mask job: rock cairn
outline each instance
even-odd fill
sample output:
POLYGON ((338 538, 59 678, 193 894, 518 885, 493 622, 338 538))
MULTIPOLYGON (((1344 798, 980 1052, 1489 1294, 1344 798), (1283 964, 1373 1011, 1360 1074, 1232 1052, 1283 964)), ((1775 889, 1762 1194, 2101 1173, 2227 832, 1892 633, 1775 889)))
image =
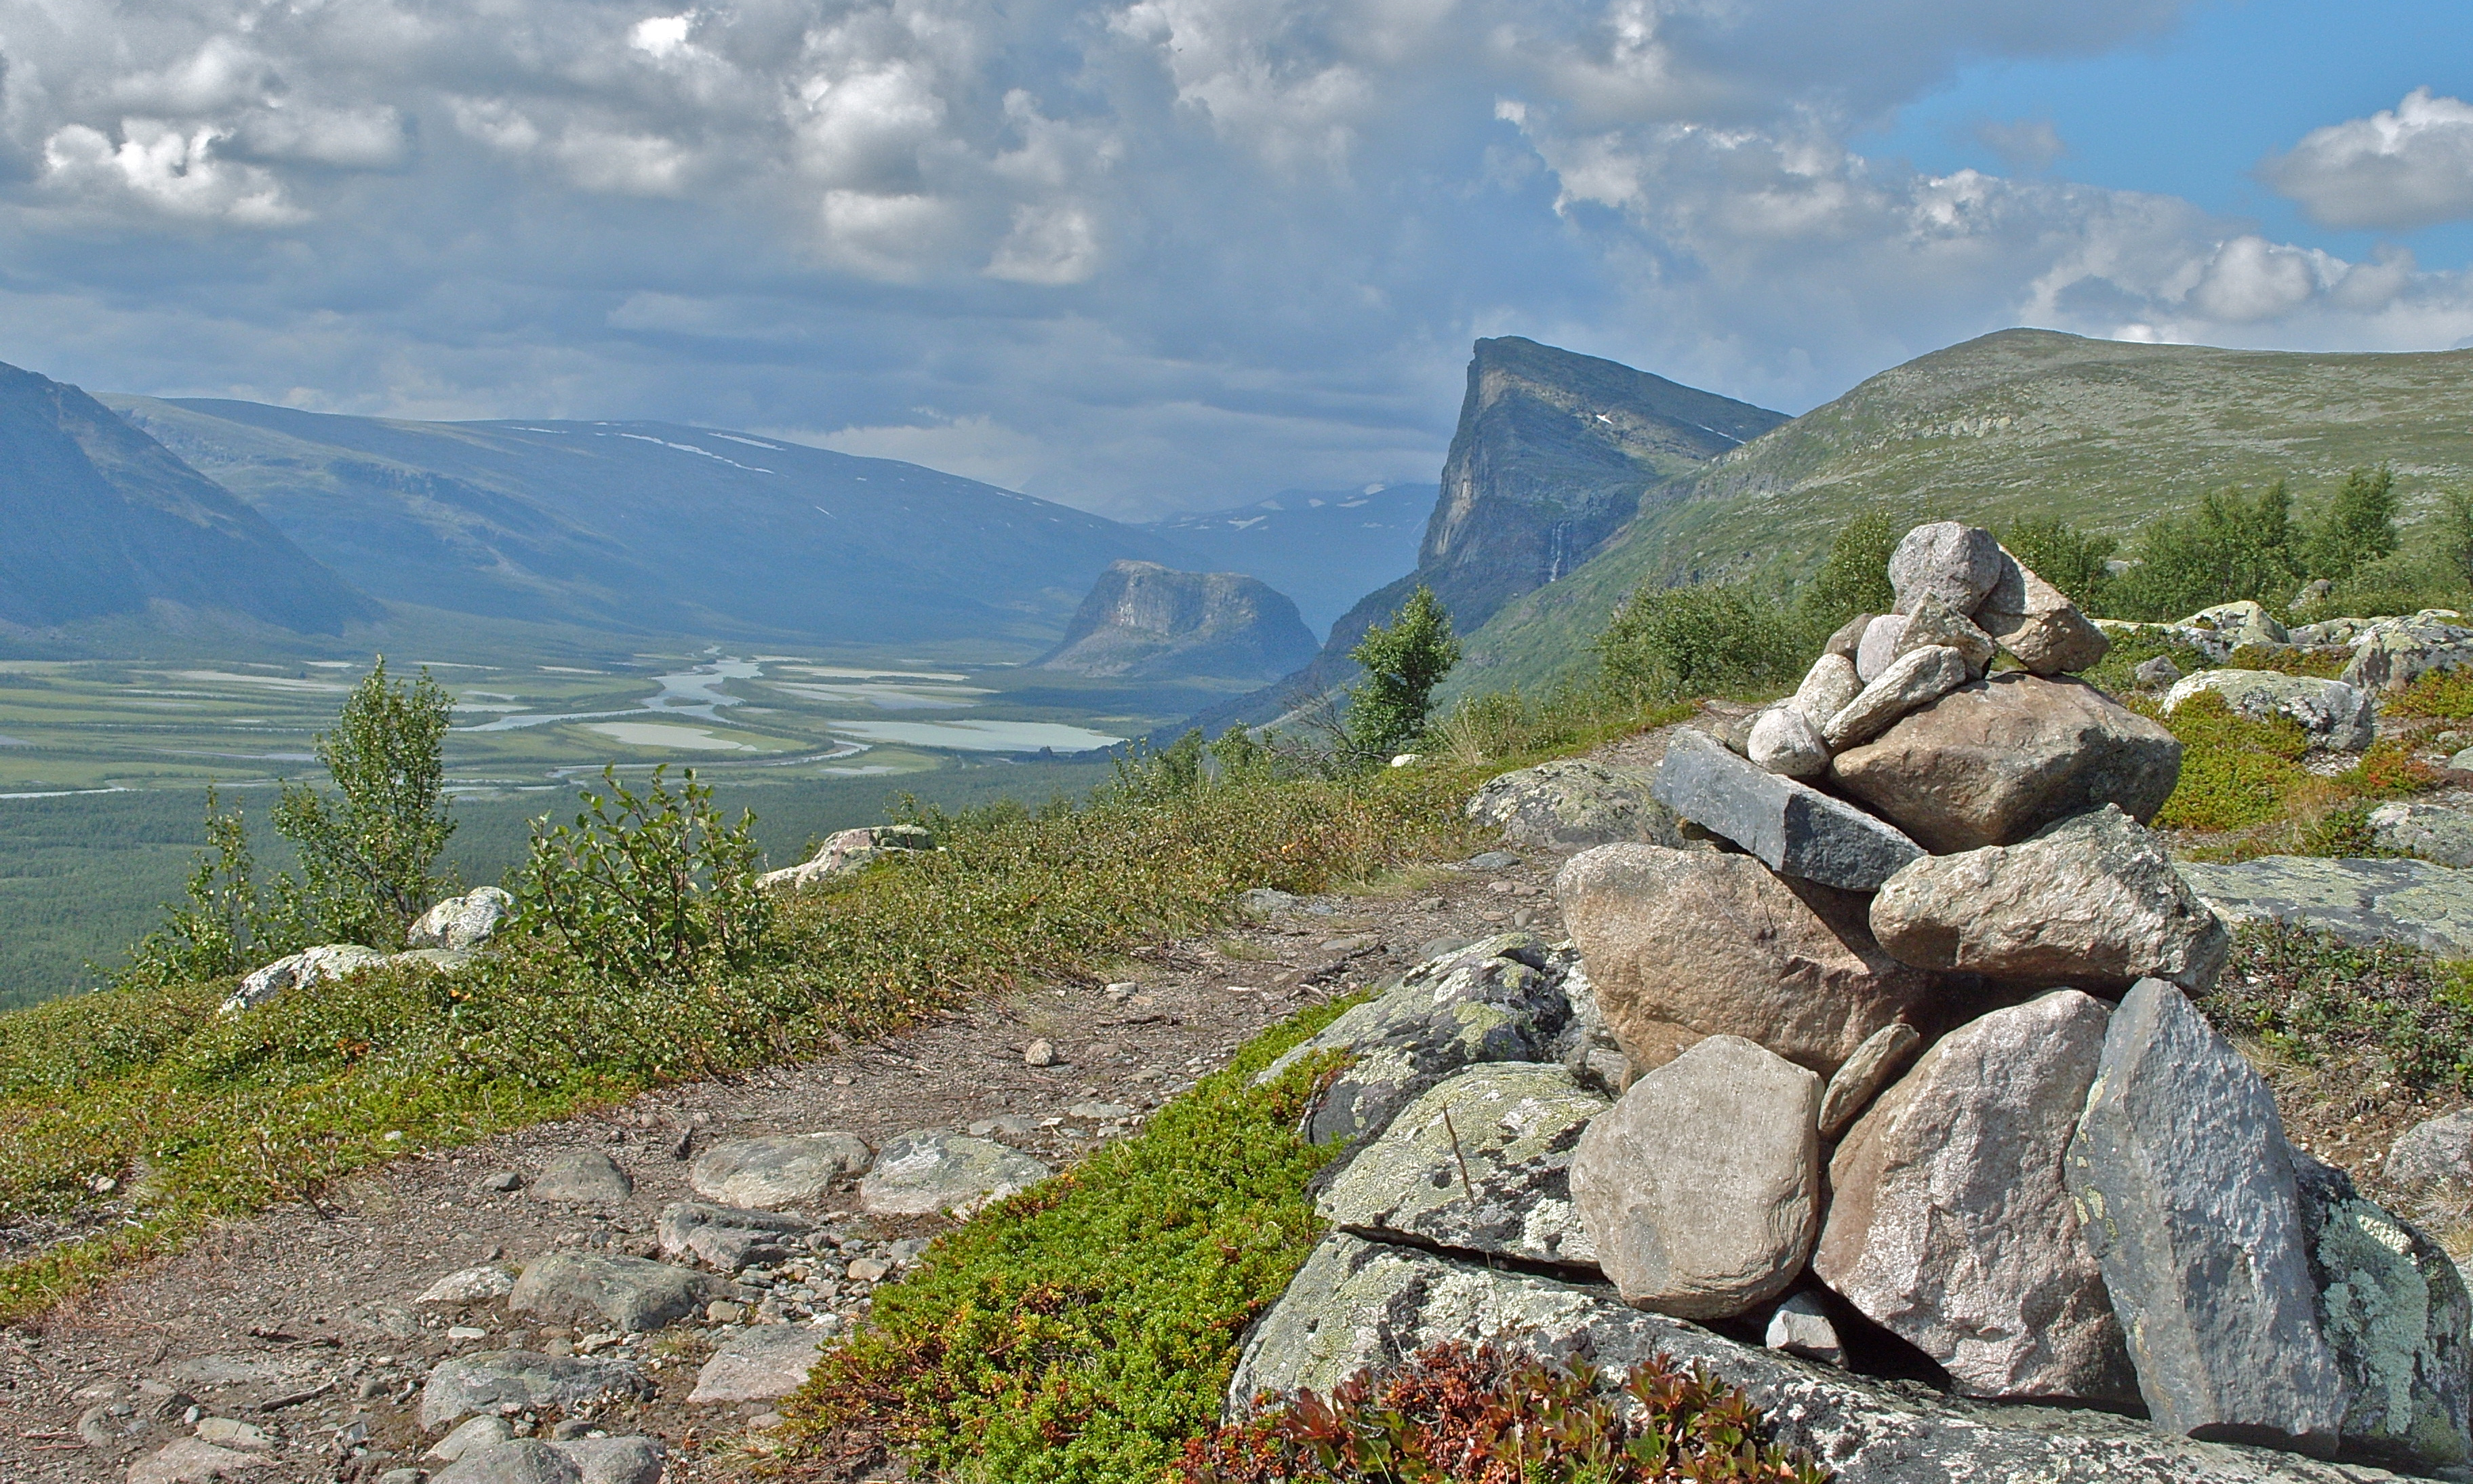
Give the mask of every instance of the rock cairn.
POLYGON ((1549 1352, 1700 1355, 1771 1409, 1786 1435, 1849 1480, 2014 1476, 2175 1480, 2351 1477, 2304 1459, 2206 1451, 2203 1442, 2426 1468, 2473 1462, 2473 1298, 2440 1248, 2286 1141, 2266 1083, 2191 1004, 2225 963, 2230 939, 2144 825, 2176 784, 2180 749, 2169 732, 2074 676, 2105 653, 2103 633, 1982 531, 1944 522, 1910 532, 1889 565, 1897 610, 1847 624, 1795 691, 1723 740, 1678 729, 1649 790, 1687 828, 1583 850, 1556 879, 1571 945, 1507 937, 1434 961, 1313 1043, 1359 1054, 1305 1125, 1354 1146, 1322 1185, 1323 1214, 1338 1228, 1253 1333, 1230 1394, 1238 1410, 1261 1388, 1320 1386, 1438 1339, 1518 1336, 1549 1352), (1937 1372, 1958 1399, 2096 1409, 2046 1426, 1923 1417, 1858 1374, 1882 1367, 1909 1376, 1937 1372))

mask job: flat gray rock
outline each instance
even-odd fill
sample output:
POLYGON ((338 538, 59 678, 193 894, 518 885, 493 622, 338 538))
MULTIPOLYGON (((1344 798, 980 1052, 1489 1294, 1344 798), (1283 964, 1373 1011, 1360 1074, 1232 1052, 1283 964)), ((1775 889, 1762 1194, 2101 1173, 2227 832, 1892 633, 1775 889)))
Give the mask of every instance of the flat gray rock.
POLYGON ((579 1466, 583 1484, 658 1484, 662 1475, 665 1450, 660 1439, 643 1436, 580 1438, 550 1445, 579 1466))
POLYGON ((1479 787, 1464 808, 1465 817, 1477 826, 1499 829, 1507 844, 1550 849, 1573 849, 1631 839, 1678 846, 1682 843, 1675 815, 1651 796, 1646 778, 1586 759, 1559 759, 1500 775, 1479 787))
POLYGON ((2352 944, 2402 941, 2453 960, 2473 957, 2473 875, 2422 860, 2269 856, 2230 865, 2181 863, 2177 870, 2203 900, 2229 923, 2271 921, 2291 926, 2327 931, 2352 944))
POLYGON ((875 1156, 863 1139, 852 1134, 828 1131, 737 1139, 719 1143, 696 1160, 690 1167, 689 1185, 700 1196, 727 1206, 761 1209, 811 1202, 826 1194, 837 1180, 868 1171, 875 1156))
POLYGON ((859 1187, 860 1205, 870 1213, 895 1215, 968 1214, 988 1204, 1038 1185, 1054 1174, 1046 1164, 1001 1144, 940 1131, 922 1131, 889 1140, 859 1187))
POLYGON ((1579 1086, 1560 1065, 1499 1062, 1471 1067, 1439 1084, 1410 1105, 1330 1181, 1316 1204, 1320 1215, 1334 1226, 1385 1239, 1405 1239, 1480 1256, 1492 1255, 1541 1263, 1594 1267, 1596 1256, 1571 1201, 1571 1156, 1589 1121, 1611 1105, 1608 1098, 1579 1086))
POLYGON ((657 1329, 700 1312, 707 1303, 730 1296, 727 1281, 692 1269, 638 1258, 592 1253, 559 1253, 537 1258, 523 1270, 508 1301, 510 1310, 556 1320, 603 1322, 625 1333, 657 1329))
POLYGON ((537 1438, 515 1439, 466 1453, 433 1477, 433 1484, 583 1484, 584 1473, 574 1459, 553 1444, 537 1438))
POLYGON ((1393 1366, 1432 1343, 1505 1341, 1549 1358, 1591 1357, 1614 1385, 1630 1366, 1664 1352, 1680 1366, 1697 1361, 1750 1395, 1779 1444, 1807 1450, 1842 1484, 2366 1484, 2397 1477, 2374 1467, 2330 1465, 2288 1453, 2171 1437, 2138 1420, 2099 1411, 1995 1404, 1942 1397, 1916 1385, 1872 1380, 1723 1338, 1688 1322, 1631 1308, 1605 1287, 1495 1270, 1429 1252, 1367 1241, 1341 1233, 1321 1242, 1280 1300, 1251 1330, 1229 1386, 1228 1412, 1243 1416, 1258 1394, 1309 1388, 1322 1395, 1360 1369, 1393 1366))
POLYGON ((2317 1284, 2320 1328, 2335 1356, 2344 1386, 2343 1449, 2347 1456, 2368 1456, 2414 1467, 2459 1467, 2473 1457, 2473 1427, 2468 1427, 2468 1404, 2473 1404, 2473 1298, 2446 1250, 2409 1223, 2360 1196, 2347 1175, 2306 1155, 2295 1154, 2296 1173, 2312 1273, 2317 1284))
POLYGON ((273 1460, 219 1446, 193 1437, 177 1439, 132 1464, 126 1476, 130 1484, 213 1484, 217 1481, 236 1481, 255 1478, 273 1460))
POLYGON ((2473 867, 2473 809, 2461 804, 2397 801, 2376 806, 2366 818, 2376 848, 2406 854, 2452 868, 2473 867))
POLYGON ((449 1274, 435 1281, 413 1302, 420 1304, 467 1304, 506 1297, 513 1291, 516 1274, 511 1269, 499 1264, 485 1264, 449 1274))
POLYGON ((1849 890, 1873 890, 1897 870, 1925 853, 1920 847, 1892 826, 1852 805, 1741 758, 1702 732, 1686 729, 1674 732, 1652 783, 1657 798, 1683 818, 1728 839, 1782 874, 1849 890))
POLYGON ((777 1400, 789 1395, 804 1385, 828 1338, 823 1330, 804 1325, 763 1325, 745 1329, 726 1340, 699 1371, 695 1387, 686 1400, 693 1404, 777 1400))
POLYGON ((468 1415, 494 1411, 503 1403, 514 1403, 520 1409, 556 1408, 564 1412, 612 1400, 650 1399, 655 1388, 634 1363, 511 1351, 479 1353, 444 1360, 432 1370, 420 1396, 420 1420, 423 1431, 433 1431, 468 1415))
POLYGON ((2450 1180, 2473 1185, 2473 1110, 2461 1110, 2419 1122, 2396 1139, 2386 1156, 2382 1172, 2389 1181, 2410 1185, 2450 1180))
POLYGON ((791 1254, 785 1240, 812 1231, 812 1223, 793 1214, 695 1202, 674 1202, 663 1209, 656 1225, 656 1234, 664 1257, 691 1257, 723 1272, 734 1272, 753 1263, 778 1261, 791 1254))
POLYGON ((2128 1341, 2143 1396, 2157 1425, 2191 1436, 2262 1443, 2327 1454, 2337 1447, 2344 1410, 2335 1357, 2321 1334, 2293 1166, 2271 1094, 2261 1077, 2173 986, 2149 978, 2133 986, 2110 1019, 2097 1077, 2067 1159, 2068 1185, 2128 1341))
POLYGON ((596 1150, 574 1150, 553 1157, 527 1187, 527 1193, 538 1200, 576 1204, 617 1204, 633 1196, 633 1180, 608 1155, 596 1150))

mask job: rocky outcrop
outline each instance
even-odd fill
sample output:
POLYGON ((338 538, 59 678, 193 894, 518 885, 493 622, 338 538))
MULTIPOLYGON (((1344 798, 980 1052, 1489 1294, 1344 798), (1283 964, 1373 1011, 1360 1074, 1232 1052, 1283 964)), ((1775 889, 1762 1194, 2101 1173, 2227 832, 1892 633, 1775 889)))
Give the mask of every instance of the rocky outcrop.
POLYGON ((1647 778, 1587 759, 1559 759, 1497 776, 1478 788, 1464 808, 1465 817, 1474 825, 1500 829, 1504 845, 1550 849, 1576 849, 1621 841, 1638 841, 1680 848, 1684 843, 1675 814, 1652 797, 1647 778))
POLYGON ((1034 662, 1034 667, 1099 679, 1155 681, 1204 678, 1262 682, 1283 675, 1310 659, 1319 646, 1291 601, 1256 578, 1239 573, 1185 573, 1152 562, 1118 560, 1100 575, 1056 647, 1034 662))
POLYGON ((828 839, 810 859, 797 866, 766 873, 758 876, 759 887, 796 889, 857 871, 895 852, 933 850, 931 832, 917 826, 862 826, 837 832, 828 839))
POLYGON ((2338 681, 2260 670, 2218 669, 2193 674, 2174 682, 2165 696, 2161 707, 2169 716, 2197 694, 2215 694, 2235 713, 2256 720, 2288 719, 2299 725, 2313 747, 2343 752, 2366 750, 2375 737, 2375 716, 2370 693, 2338 681))
POLYGON ((2460 794, 2454 802, 2420 802, 2401 801, 2381 804, 2369 811, 2367 821, 2375 846, 2380 850, 2409 855, 2456 869, 2473 868, 2473 808, 2466 807, 2460 794))
POLYGON ((2357 859, 2272 856, 2226 865, 2181 863, 2176 869, 2204 902, 2229 923, 2272 922, 2331 933, 2353 944, 2404 941, 2449 959, 2473 958, 2473 880, 2458 871, 2420 860, 2357 859))

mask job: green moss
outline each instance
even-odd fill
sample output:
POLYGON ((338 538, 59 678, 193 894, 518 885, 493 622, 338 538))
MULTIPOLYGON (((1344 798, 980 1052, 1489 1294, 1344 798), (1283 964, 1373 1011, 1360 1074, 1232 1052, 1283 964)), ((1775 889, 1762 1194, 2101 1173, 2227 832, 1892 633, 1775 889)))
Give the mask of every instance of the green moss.
POLYGON ((2473 720, 2473 670, 2461 669, 2424 672, 2399 692, 2386 699, 2383 708, 2390 715, 2459 721, 2473 720))
POLYGON ((2342 1054, 2373 1053, 2392 1066, 2398 1079, 2420 1090, 2473 1095, 2473 980, 2466 965, 2443 963, 2423 950, 2396 942, 2356 946, 2324 933, 2267 924, 2240 928, 2228 966, 2198 1002, 2213 1021, 2228 1032, 2252 1035, 2306 1065, 2342 1054))
POLYGON ((1246 1324, 1281 1293, 1322 1232, 1304 1187, 1337 1147, 1306 1145, 1296 1125, 1329 1065, 1300 1065, 1266 1087, 1249 1085, 1260 1068, 1333 1019, 1351 1001, 1316 1006, 1255 1040, 1231 1065, 1164 1110, 1137 1137, 1099 1152, 1065 1175, 993 1209, 938 1243, 915 1276, 878 1290, 868 1325, 784 1408, 794 1455, 825 1452, 846 1429, 885 1437, 932 1469, 1020 1484, 1156 1481, 1189 1439, 1214 1423, 1246 1324))
POLYGON ((2317 780, 2298 764, 2308 746, 2305 730, 2287 717, 2262 723, 2238 714, 2215 692, 2200 692, 2182 703, 2163 723, 2184 745, 2179 783, 2154 819, 2163 827, 2214 831, 2238 829, 2269 823, 2285 815, 2291 795, 2317 780))
POLYGON ((2351 649, 2341 646, 2293 647, 2252 644, 2236 647, 2227 657, 2223 668, 2257 670, 2325 679, 2339 679, 2351 659, 2351 649))

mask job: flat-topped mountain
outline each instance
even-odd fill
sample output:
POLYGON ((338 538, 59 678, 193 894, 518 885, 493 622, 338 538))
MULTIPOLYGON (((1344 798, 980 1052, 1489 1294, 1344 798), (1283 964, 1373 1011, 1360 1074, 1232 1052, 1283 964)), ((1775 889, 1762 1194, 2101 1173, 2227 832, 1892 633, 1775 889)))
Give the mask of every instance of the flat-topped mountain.
POLYGON ((1245 506, 1175 516, 1145 527, 1197 556, 1209 570, 1250 573, 1293 600, 1306 623, 1319 634, 1365 595, 1412 569, 1438 493, 1433 483, 1372 484, 1354 490, 1291 490, 1245 506))
POLYGON ((1180 559, 1160 537, 1062 505, 898 461, 855 457, 773 439, 656 422, 516 421, 444 423, 315 414, 239 401, 119 397, 109 404, 233 491, 283 532, 386 601, 491 617, 571 624, 611 632, 836 641, 983 638, 1027 647, 1051 641, 1096 576, 1117 559, 1180 559))
POLYGON ((233 617, 299 633, 337 634, 348 623, 376 616, 376 608, 245 504, 77 388, 14 367, 0 366, 0 515, 9 535, 0 544, 0 626, 19 637, 121 618, 152 625, 233 617))
POLYGON ((1176 680, 1198 678, 1260 681, 1281 676, 1313 655, 1316 643, 1291 601, 1261 581, 1240 573, 1180 572, 1154 562, 1118 561, 1103 573, 1077 611, 1061 644, 1037 662, 1038 667, 1098 679, 1176 680))

